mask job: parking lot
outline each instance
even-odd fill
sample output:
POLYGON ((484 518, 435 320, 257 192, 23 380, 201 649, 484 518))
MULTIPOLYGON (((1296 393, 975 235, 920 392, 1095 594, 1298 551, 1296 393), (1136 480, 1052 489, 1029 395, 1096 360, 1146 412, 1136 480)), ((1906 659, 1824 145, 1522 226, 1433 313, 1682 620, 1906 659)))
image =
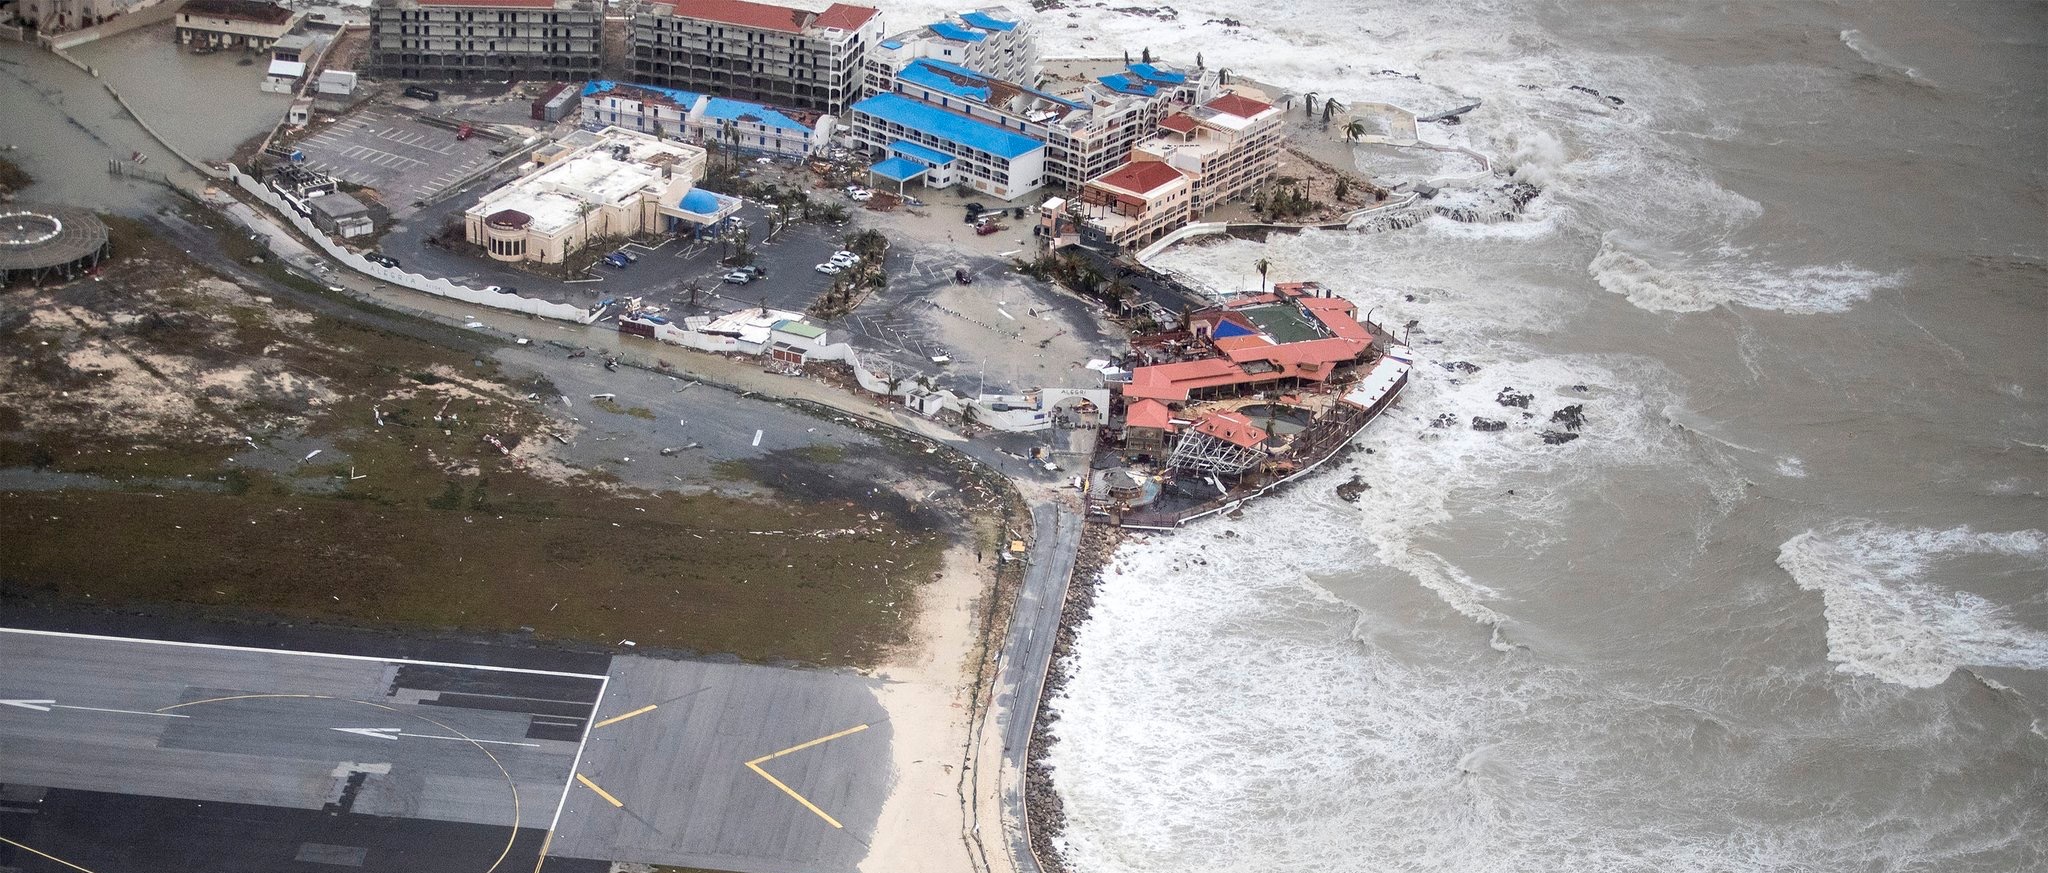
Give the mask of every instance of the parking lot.
POLYGON ((402 218, 416 211, 412 204, 438 192, 498 159, 488 153, 500 143, 481 135, 458 141, 455 131, 423 123, 410 113, 387 107, 373 106, 319 127, 316 132, 294 143, 305 154, 305 166, 339 179, 375 189, 395 217, 402 218))

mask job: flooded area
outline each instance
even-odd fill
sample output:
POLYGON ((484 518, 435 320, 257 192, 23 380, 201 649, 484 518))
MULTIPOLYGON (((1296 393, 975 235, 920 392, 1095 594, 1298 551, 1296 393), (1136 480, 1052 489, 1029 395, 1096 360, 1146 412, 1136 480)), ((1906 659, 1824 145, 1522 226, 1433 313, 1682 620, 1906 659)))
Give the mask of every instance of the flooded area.
POLYGON ((60 58, 29 45, 0 41, 0 117, 9 121, 0 131, 0 149, 36 179, 26 198, 132 214, 165 191, 156 183, 108 175, 107 161, 139 154, 147 159, 144 165, 187 186, 202 186, 201 178, 153 139, 90 76, 60 58))
POLYGON ((282 119, 292 100, 291 95, 266 92, 259 88, 269 63, 269 53, 248 53, 233 50, 199 56, 180 49, 174 41, 172 23, 163 22, 73 48, 68 53, 94 68, 167 139, 199 160, 226 160, 240 143, 261 134, 282 119))

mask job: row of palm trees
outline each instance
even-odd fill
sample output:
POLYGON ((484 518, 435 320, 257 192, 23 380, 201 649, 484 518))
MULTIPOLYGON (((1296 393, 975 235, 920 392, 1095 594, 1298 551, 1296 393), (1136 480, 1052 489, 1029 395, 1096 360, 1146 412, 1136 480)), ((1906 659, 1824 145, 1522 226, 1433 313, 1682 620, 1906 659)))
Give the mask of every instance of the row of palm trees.
MULTIPOLYGON (((1371 129, 1360 119, 1352 117, 1341 129, 1348 141, 1355 141, 1369 133, 1371 129)), ((1322 102, 1321 125, 1327 129, 1337 112, 1347 107, 1334 98, 1326 98, 1322 102)), ((1303 96, 1304 117, 1312 118, 1316 116, 1317 101, 1320 95, 1312 91, 1303 96)))

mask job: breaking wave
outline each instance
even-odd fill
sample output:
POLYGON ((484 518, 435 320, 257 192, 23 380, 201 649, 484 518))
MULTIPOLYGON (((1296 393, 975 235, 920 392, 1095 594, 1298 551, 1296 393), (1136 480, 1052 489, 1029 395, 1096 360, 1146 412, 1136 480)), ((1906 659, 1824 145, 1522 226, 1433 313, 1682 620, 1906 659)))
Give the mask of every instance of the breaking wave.
POLYGON ((1839 36, 1840 41, 1868 63, 1904 77, 1909 80, 1924 85, 1933 86, 1933 82, 1925 77, 1920 71, 1899 61, 1869 40, 1860 30, 1851 28, 1840 31, 1839 36))
POLYGON ((1847 265, 1786 268, 1752 263, 1745 251, 1724 249, 1707 264, 1687 264, 1681 254, 1653 255, 1621 241, 1618 231, 1604 234, 1598 254, 1588 264, 1587 271, 1602 289, 1625 296, 1632 304, 1649 311, 1699 312, 1730 304, 1753 308, 1801 314, 1835 313, 1846 311, 1878 290, 1900 284, 1902 276, 1881 274, 1847 265))
POLYGON ((1781 545, 1777 562, 1801 588, 1822 593, 1829 657, 1843 670, 1910 687, 1924 688, 1942 684, 1958 667, 1975 666, 2048 669, 2048 631, 2020 624, 2008 609, 1975 594, 1939 584, 1936 570, 1952 576, 1973 572, 2038 574, 2048 569, 2043 553, 2048 537, 2038 530, 1981 534, 1965 526, 1945 530, 1891 527, 1859 520, 1799 535, 1781 545))

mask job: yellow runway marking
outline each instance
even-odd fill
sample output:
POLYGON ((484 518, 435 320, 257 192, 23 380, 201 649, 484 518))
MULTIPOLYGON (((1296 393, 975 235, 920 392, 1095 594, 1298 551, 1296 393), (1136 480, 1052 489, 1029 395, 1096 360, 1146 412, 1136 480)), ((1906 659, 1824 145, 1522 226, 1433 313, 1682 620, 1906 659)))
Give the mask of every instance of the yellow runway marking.
POLYGON ((64 860, 4 837, 0 837, 0 841, 71 869, 87 873, 94 873, 89 869, 64 860))
POLYGON ((616 808, 623 808, 623 803, 581 773, 575 775, 577 781, 597 794, 616 808))
POLYGON ((763 769, 759 764, 802 750, 865 730, 870 726, 863 724, 794 746, 745 762, 746 767, 794 799, 836 829, 844 829, 842 824, 799 793, 763 769))
POLYGON ((651 704, 635 710, 595 723, 592 729, 601 728, 658 709, 658 704, 651 704))

